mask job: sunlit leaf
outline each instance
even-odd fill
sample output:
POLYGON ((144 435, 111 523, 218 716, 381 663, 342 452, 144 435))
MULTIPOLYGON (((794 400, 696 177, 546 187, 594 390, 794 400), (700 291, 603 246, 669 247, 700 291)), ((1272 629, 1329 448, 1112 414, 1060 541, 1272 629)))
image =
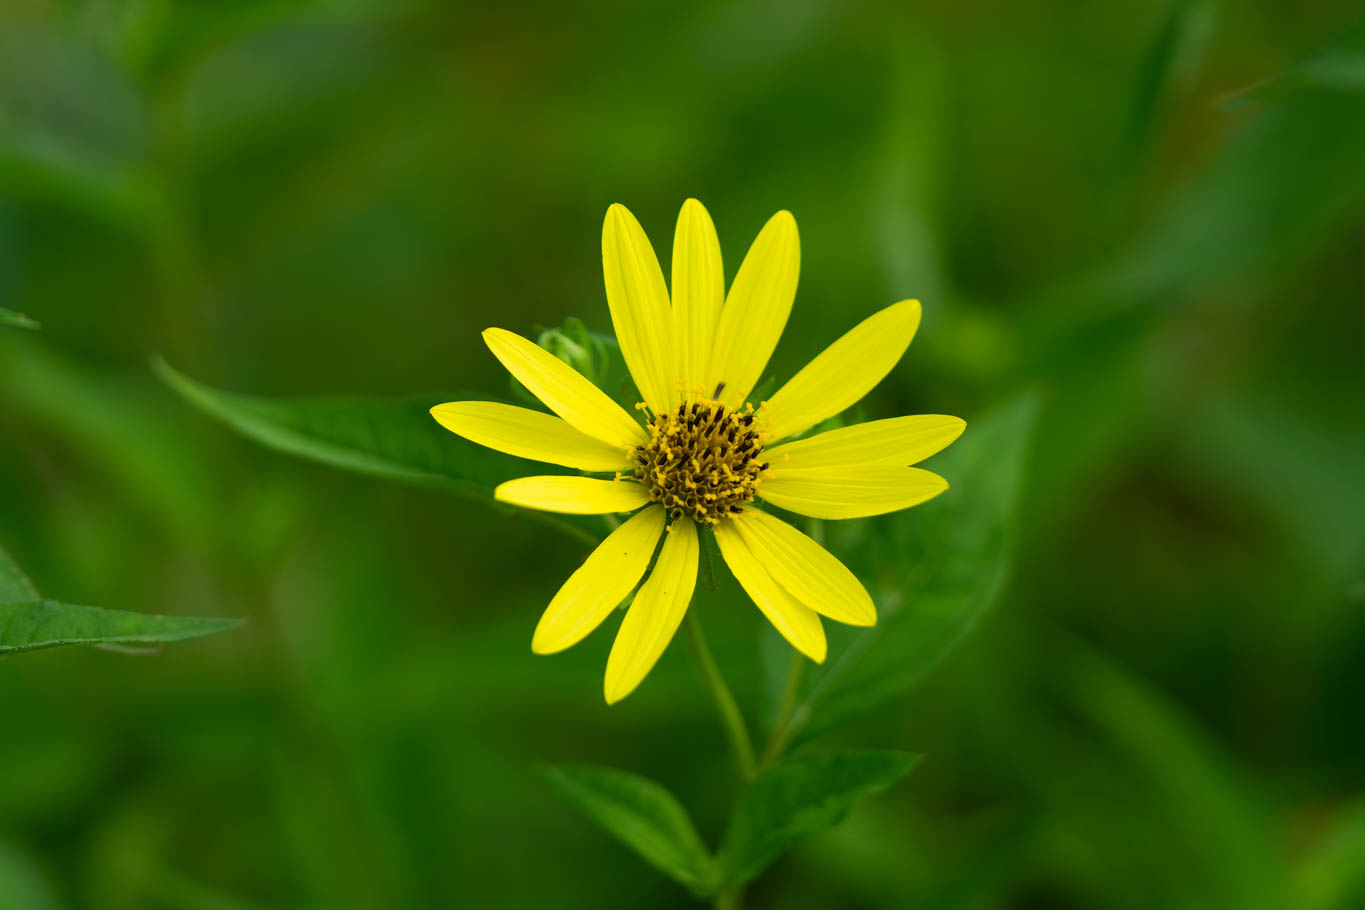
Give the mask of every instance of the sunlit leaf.
POLYGON ((559 766, 546 769, 545 774, 554 787, 587 815, 656 868, 701 896, 714 892, 716 873, 714 862, 686 812, 673 795, 653 781, 616 769, 591 766, 559 766))
POLYGON ((789 759, 759 775, 742 796, 733 813, 719 854, 724 888, 732 888, 754 878, 800 840, 838 824, 857 801, 885 789, 911 770, 919 756, 893 751, 843 752, 829 757, 803 756, 789 759))

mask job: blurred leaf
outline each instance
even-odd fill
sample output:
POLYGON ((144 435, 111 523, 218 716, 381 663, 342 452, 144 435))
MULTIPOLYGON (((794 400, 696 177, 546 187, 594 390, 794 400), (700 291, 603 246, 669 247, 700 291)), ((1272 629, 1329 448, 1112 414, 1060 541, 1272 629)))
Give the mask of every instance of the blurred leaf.
POLYGON ((1127 129, 1127 152, 1130 159, 1138 157, 1145 147, 1163 99, 1173 86, 1187 79, 1202 57, 1213 33, 1214 3, 1209 0, 1175 0, 1148 55, 1137 80, 1137 90, 1127 129))
POLYGON ((22 314, 4 308, 0 308, 0 326, 9 326, 34 330, 41 328, 39 323, 22 314))
POLYGON ((1228 140, 1199 174, 1173 195, 1126 254, 1087 283, 1058 292, 1057 305, 1038 326, 1059 345, 1045 347, 1035 355, 1040 364, 1062 354, 1097 323, 1122 319, 1127 308, 1139 309, 1152 319, 1190 305, 1192 294, 1225 281, 1252 282, 1276 273, 1299 257, 1316 252, 1321 241, 1358 217, 1365 194, 1365 181, 1358 180, 1359 162, 1365 151, 1365 104, 1360 96, 1337 93, 1305 93, 1290 102, 1261 111, 1247 123, 1230 130, 1228 140))
MULTIPOLYGON (((1033 313, 1021 359, 1027 376, 1049 375, 1069 368, 1077 355, 1085 356, 1088 339, 1118 327, 1133 335, 1201 302, 1201 295, 1222 286, 1251 287, 1282 274, 1298 260, 1320 252, 1322 243, 1357 221, 1365 201, 1365 181, 1358 180, 1359 162, 1365 153, 1365 101, 1359 93, 1301 92, 1226 128, 1226 139, 1195 174, 1173 189, 1124 252, 1027 302, 1033 313)), ((1234 295, 1241 307, 1256 301, 1256 295, 1239 292, 1234 295)), ((1365 31, 1364 26, 1339 45, 1353 47, 1365 31)))
POLYGON ((952 306, 952 297, 946 292, 944 235, 940 206, 950 110, 948 57, 942 37, 929 28, 932 16, 897 30, 892 37, 894 48, 890 61, 888 110, 874 174, 876 188, 871 210, 877 229, 873 235, 886 276, 888 289, 914 289, 914 295, 944 307, 952 306))
MULTIPOLYGON (((393 400, 349 397, 292 399, 261 398, 218 391, 191 379, 157 358, 152 367, 159 377, 184 400, 257 442, 276 450, 351 471, 448 490, 492 503, 496 484, 516 475, 513 468, 527 466, 521 473, 547 474, 546 467, 475 445, 443 429, 429 414, 430 407, 450 398, 434 395, 393 400)), ((543 513, 526 513, 594 543, 601 538, 571 520, 543 513)), ((464 397, 487 398, 477 392, 464 397)))
POLYGON ((719 854, 724 888, 729 889, 753 879, 798 841, 838 824, 857 800, 884 790, 911 770, 919 756, 893 751, 843 752, 829 757, 807 756, 792 758, 760 774, 742 796, 733 813, 719 854))
POLYGON ((47 429, 139 509, 155 512, 178 538, 195 543, 204 551, 221 535, 225 505, 220 490, 220 466, 201 438, 185 433, 176 409, 153 383, 130 378, 116 371, 95 368, 37 344, 22 343, 0 334, 0 400, 47 429))
POLYGON ((1282 73, 1226 95, 1218 102, 1221 109, 1230 110, 1256 103, 1271 100, 1298 91, 1314 88, 1365 94, 1365 19, 1353 27, 1332 39, 1306 60, 1282 73))
POLYGON ((713 859, 701 840, 685 810, 669 792, 653 781, 616 769, 591 766, 558 766, 545 769, 545 774, 554 787, 581 810, 659 870, 700 895, 708 895, 715 892, 716 868, 713 859))
POLYGON ((1300 864, 1295 879, 1295 906, 1304 910, 1349 910, 1365 905, 1365 798, 1346 807, 1342 816, 1336 819, 1328 832, 1300 864))
POLYGON ((947 478, 952 488, 933 503, 887 517, 879 534, 872 534, 863 548, 867 574, 875 577, 875 567, 889 566, 893 581, 882 598, 877 626, 855 632, 844 650, 813 673, 814 687, 795 713, 786 737, 807 740, 847 720, 870 711, 907 690, 942 659, 970 631, 1003 590, 1013 551, 1017 500, 1038 408, 1036 397, 1027 394, 970 423, 962 438, 934 460, 933 469, 947 478))
POLYGON ((0 548, 0 602, 35 600, 39 598, 39 594, 31 582, 3 548, 0 548))
POLYGON ((260 905, 248 902, 219 890, 173 869, 165 866, 149 870, 146 888, 149 897, 161 904, 181 910, 261 910, 260 905))
POLYGON ((1191 480, 1261 508, 1268 519, 1283 527, 1288 545, 1302 550, 1305 558, 1320 567, 1337 587, 1360 577, 1365 545, 1365 526, 1359 519, 1365 504, 1365 489, 1357 481, 1365 430, 1357 414, 1330 399, 1322 400, 1298 394, 1283 381, 1258 383, 1190 413, 1187 428, 1173 449, 1173 461, 1191 471, 1191 480), (1292 462, 1297 469, 1287 473, 1282 466, 1292 462))
POLYGON ((1208 892, 1201 905, 1270 910, 1287 906, 1287 884, 1279 857, 1278 827, 1226 760, 1195 726, 1155 691, 1082 643, 1053 635, 1051 639, 1052 666, 1061 695, 1073 704, 1136 765, 1171 828, 1184 842, 1185 850, 1208 892))
POLYGON ((12 848, 6 843, 0 840, 0 907, 22 910, 55 910, 60 906, 53 890, 38 866, 24 854, 12 848))
MULTIPOLYGON (((323 2, 312 0, 245 0, 227 5, 152 5, 156 13, 135 24, 135 35, 126 37, 142 66, 155 73, 178 67, 187 67, 217 49, 248 43, 253 36, 347 24, 381 26, 385 20, 402 17, 422 5, 422 0, 346 0, 323 2)), ((250 94, 250 89, 238 89, 242 94, 250 94)))
POLYGON ((93 607, 64 604, 48 600, 0 602, 0 656, 68 645, 100 643, 132 644, 180 641, 231 629, 241 624, 239 620, 197 618, 139 614, 93 607))

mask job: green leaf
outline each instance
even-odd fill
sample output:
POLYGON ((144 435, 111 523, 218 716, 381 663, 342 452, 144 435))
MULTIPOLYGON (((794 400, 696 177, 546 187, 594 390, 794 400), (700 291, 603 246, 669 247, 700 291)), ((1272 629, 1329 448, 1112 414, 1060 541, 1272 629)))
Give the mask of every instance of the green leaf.
MULTIPOLYGON (((284 399, 262 398, 219 391, 189 378, 158 358, 151 364, 158 376, 187 402, 269 448, 347 470, 400 481, 439 488, 492 503, 494 487, 515 475, 548 473, 546 467, 477 446, 443 429, 428 413, 432 406, 450 398, 435 395, 398 399, 345 397, 284 399)), ((575 521, 543 513, 524 513, 595 544, 600 538, 575 521)), ((463 397, 488 398, 475 392, 463 397)))
POLYGON ((33 584, 3 548, 0 548, 0 602, 35 600, 39 598, 39 594, 33 584))
POLYGON ((1299 862, 1295 877, 1293 906, 1307 910, 1347 910, 1365 905, 1365 800, 1358 799, 1343 808, 1327 825, 1328 829, 1317 844, 1299 862))
POLYGON ((8 326, 34 330, 41 328, 39 323, 24 315, 4 308, 0 308, 0 326, 8 326))
POLYGON ((241 625, 239 620, 149 615, 85 606, 70 605, 48 600, 0 602, 0 656, 61 646, 81 644, 143 644, 179 641, 223 631, 241 625))
POLYGON ((1135 80, 1137 91, 1128 120, 1126 151, 1131 159, 1136 159, 1145 148, 1163 100, 1173 87, 1182 86, 1194 75, 1206 52, 1214 31, 1214 4, 1209 0, 1175 0, 1135 80))
POLYGON ((458 491, 490 496, 500 476, 488 460, 473 458, 463 447, 442 445, 452 437, 429 416, 428 409, 439 402, 432 396, 407 400, 351 398, 268 399, 217 391, 180 373, 159 358, 152 363, 156 374, 185 400, 267 447, 349 470, 401 480, 450 487, 458 491))
POLYGON ((33 584, 4 550, 0 548, 0 657, 16 653, 75 644, 120 645, 150 644, 183 640, 226 630, 241 625, 240 620, 158 616, 66 604, 41 599, 33 584))
POLYGON ((1250 86, 1230 93, 1219 99, 1219 107, 1224 110, 1231 110, 1255 103, 1270 101, 1292 93, 1315 89, 1359 94, 1365 92, 1365 20, 1361 20, 1323 45, 1320 49, 1302 62, 1277 75, 1262 80, 1250 86))
POLYGON ((0 332, 0 407, 44 433, 47 441, 58 445, 67 455, 51 454, 77 460, 119 497, 156 516, 175 537, 207 557, 233 530, 225 530, 225 517, 233 508, 250 509, 252 504, 240 499, 224 501, 222 447, 213 447, 201 434, 185 433, 183 410, 146 376, 128 376, 120 368, 98 367, 10 333, 0 332))
POLYGON ((630 773, 610 768, 593 766, 556 766, 545 769, 546 777, 557 790, 591 818, 660 871, 702 896, 715 893, 716 865, 685 810, 669 792, 657 783, 630 773))
POLYGON ((873 709, 906 691, 950 652, 983 616, 1002 591, 1013 555, 1016 505, 1037 410, 1037 399, 1027 394, 968 424, 965 435, 930 465, 949 480, 951 489, 929 505, 890 516, 856 548, 837 546, 841 522, 827 527, 835 551, 862 554, 864 578, 876 577, 876 567, 891 567, 893 583, 879 600, 878 625, 865 630, 830 633, 847 636, 846 647, 812 675, 810 694, 794 713, 791 727, 783 738, 807 740, 836 725, 873 709))
POLYGON ((0 840, 0 894, 4 895, 4 906, 34 910, 56 910, 60 907, 51 884, 43 873, 41 867, 31 856, 5 841, 0 840))
POLYGON ((1247 784, 1239 769, 1199 727, 1155 689, 1080 641, 1053 635, 1049 641, 1050 669, 1057 696, 1097 729, 1103 740, 1137 772, 1129 786, 1141 787, 1141 797, 1168 822, 1177 847, 1204 874, 1202 899, 1193 905, 1269 910, 1286 906, 1279 829, 1273 814, 1247 784))
POLYGON ((723 889, 734 888, 754 878, 799 840, 838 824, 857 800, 884 790, 911 770, 920 757, 895 751, 843 752, 829 757, 803 756, 787 760, 758 776, 740 799, 732 815, 719 856, 723 889))

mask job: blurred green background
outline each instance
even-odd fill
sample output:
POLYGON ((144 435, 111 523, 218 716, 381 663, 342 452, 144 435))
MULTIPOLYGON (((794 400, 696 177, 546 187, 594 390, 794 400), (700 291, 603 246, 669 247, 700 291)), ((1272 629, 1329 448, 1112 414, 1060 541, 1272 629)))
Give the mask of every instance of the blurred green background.
MULTIPOLYGON (((950 413, 969 421, 1025 389, 1042 404, 1014 521, 1010 582, 972 635, 907 698, 834 736, 835 743, 925 752, 914 774, 781 862, 749 895, 756 908, 1357 908, 1365 906, 1365 306, 1365 38, 1356 2, 852 2, 446 4, 419 0, 11 3, 0 4, 0 305, 40 320, 40 333, 0 328, 0 540, 50 597, 142 612, 249 617, 244 628, 142 657, 77 648, 0 662, 0 908, 688 907, 689 897, 573 812, 533 772, 539 762, 613 763, 667 783, 714 839, 736 787, 717 721, 679 642, 636 695, 608 710, 600 695, 609 631, 553 659, 528 650, 538 612, 587 550, 581 541, 473 501, 338 471, 268 451, 193 410, 152 375, 153 354, 211 386, 262 395, 508 393, 507 380, 477 334, 492 323, 528 334, 574 315, 609 331, 599 263, 601 217, 611 201, 629 205, 666 258, 679 204, 696 195, 715 216, 729 276, 771 212, 791 209, 802 229, 802 284, 773 372, 784 379, 843 330, 895 299, 920 297, 925 321, 905 361, 866 403, 867 414, 950 413)), ((752 717, 763 709, 754 647, 762 619, 732 595, 701 603, 716 652, 752 717)), ((915 511, 926 523, 953 505, 948 497, 915 511)))

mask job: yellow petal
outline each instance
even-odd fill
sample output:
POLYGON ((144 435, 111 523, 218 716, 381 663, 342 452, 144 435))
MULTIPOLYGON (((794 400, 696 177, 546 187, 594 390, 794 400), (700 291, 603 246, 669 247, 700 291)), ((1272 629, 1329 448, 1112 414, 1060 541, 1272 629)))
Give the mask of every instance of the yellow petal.
MULTIPOLYGON (((678 347, 678 365, 684 388, 699 386, 706 381, 708 364, 724 299, 724 278, 720 245, 712 220, 703 205, 695 199, 688 199, 683 205, 677 221, 672 259, 672 301, 675 339, 678 347)), ((710 394, 714 387, 705 390, 710 394)))
POLYGON ((549 408, 581 432, 617 448, 630 448, 646 440, 647 434, 628 412, 570 366, 526 338, 500 328, 489 328, 482 334, 486 344, 508 371, 549 408))
POLYGON ((615 481, 573 476, 556 476, 525 477, 505 482, 495 489, 494 494, 497 500, 525 507, 547 511, 574 514, 601 514, 633 511, 649 502, 648 493, 642 485, 630 480, 615 481))
POLYGON ((665 510, 659 505, 639 512, 615 529, 565 582, 542 615, 533 637, 532 648, 535 653, 548 654, 567 649, 581 640, 598 626, 637 584, 647 568, 665 524, 665 510))
POLYGON ((817 518, 836 519, 863 517, 887 513, 919 504, 948 489, 947 481, 931 472, 916 468, 897 466, 868 466, 855 468, 773 469, 766 472, 759 488, 759 495, 771 504, 795 513, 817 518))
POLYGON ((910 300, 894 304, 866 319, 828 347, 771 397, 767 405, 770 439, 781 439, 800 432, 842 411, 858 401, 887 375, 907 349, 920 322, 921 308, 918 301, 910 300))
POLYGON ((819 664, 824 661, 827 651, 827 641, 818 615, 799 601, 774 580, 763 564, 759 562, 737 529, 729 522, 721 522, 715 529, 715 537, 727 565, 750 597, 781 635, 799 651, 819 664))
POLYGON ((874 626, 877 618, 875 607, 869 594, 853 573, 818 543, 786 522, 757 509, 750 508, 730 519, 752 553, 777 583, 811 609, 836 621, 859 626, 874 626))
POLYGON ((651 574, 634 599, 621 625, 607 664, 604 692, 607 703, 615 703, 633 691, 653 667, 671 640, 684 616, 693 594, 697 575, 699 549, 696 527, 690 520, 674 521, 665 539, 658 560, 651 574))
POLYGON ((764 450, 764 459, 778 469, 800 469, 878 465, 912 465, 944 449, 961 435, 967 425, 960 418, 942 415, 912 415, 873 421, 836 429, 764 450))
POLYGON ((614 204, 609 207, 604 223, 602 239, 603 265, 606 294, 616 336, 629 371, 646 404, 656 413, 672 410, 680 402, 677 363, 668 293, 658 261, 645 233, 633 215, 622 205, 614 204))
POLYGON ((629 466, 630 460, 626 451, 581 433, 559 417, 532 410, 493 402, 468 401, 441 404, 431 408, 431 414, 440 424, 454 433, 480 445, 513 455, 593 472, 618 471, 629 466))
POLYGON ((710 395, 719 383, 725 383, 718 400, 733 408, 742 405, 760 378, 784 328, 794 300, 799 272, 799 240, 795 220, 788 211, 780 211, 769 220, 756 239, 742 263, 730 290, 720 318, 708 368, 706 387, 710 395))

